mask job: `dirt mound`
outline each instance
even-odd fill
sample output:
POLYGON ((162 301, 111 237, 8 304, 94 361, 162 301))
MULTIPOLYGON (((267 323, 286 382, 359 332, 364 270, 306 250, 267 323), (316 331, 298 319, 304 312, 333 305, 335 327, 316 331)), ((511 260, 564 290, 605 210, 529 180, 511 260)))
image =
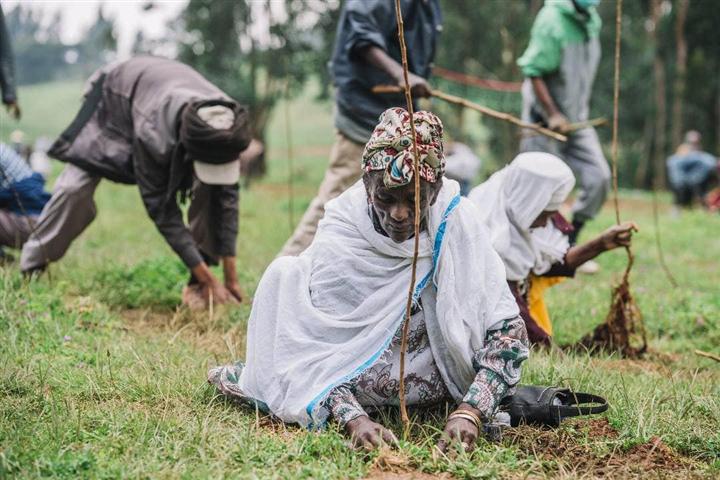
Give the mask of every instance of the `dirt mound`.
POLYGON ((543 461, 544 474, 592 478, 702 478, 702 473, 698 465, 690 459, 682 456, 663 443, 661 439, 655 437, 646 443, 624 450, 617 431, 604 418, 588 421, 575 421, 567 422, 562 429, 550 430, 525 426, 509 430, 505 442, 518 448, 529 455, 543 461))
POLYGON ((382 449, 376 457, 365 480, 408 480, 447 479, 452 478, 450 474, 445 473, 439 474, 430 474, 414 470, 411 460, 405 456, 400 452, 390 449, 382 449))

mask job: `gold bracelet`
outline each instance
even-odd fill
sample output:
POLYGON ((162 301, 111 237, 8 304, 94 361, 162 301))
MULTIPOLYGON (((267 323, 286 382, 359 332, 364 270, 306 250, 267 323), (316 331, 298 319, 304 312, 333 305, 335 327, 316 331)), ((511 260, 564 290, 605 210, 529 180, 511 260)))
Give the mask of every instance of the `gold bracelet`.
POLYGON ((475 427, 479 429, 480 425, 477 419, 476 415, 469 414, 464 411, 455 411, 448 416, 448 421, 457 418, 461 418, 469 421, 474 424, 475 427))
POLYGON ((464 409, 459 409, 452 413, 463 413, 469 415, 473 417, 475 422, 478 426, 482 424, 483 423, 480 417, 472 411, 464 409))

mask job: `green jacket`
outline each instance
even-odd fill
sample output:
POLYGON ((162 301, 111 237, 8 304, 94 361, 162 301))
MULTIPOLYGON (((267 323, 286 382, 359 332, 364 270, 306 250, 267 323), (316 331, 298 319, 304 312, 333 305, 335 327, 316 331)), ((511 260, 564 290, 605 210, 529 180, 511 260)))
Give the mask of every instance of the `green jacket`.
MULTIPOLYGON (((586 120, 589 113, 589 104, 592 87, 601 55, 599 40, 601 20, 595 8, 591 7, 585 15, 576 10, 572 0, 546 0, 545 4, 536 17, 531 33, 529 45, 517 62, 526 78, 543 77, 559 109, 572 121, 586 120)), ((527 80, 523 90, 524 105, 523 114, 526 120, 543 121, 546 113, 536 101, 532 88, 527 80)))

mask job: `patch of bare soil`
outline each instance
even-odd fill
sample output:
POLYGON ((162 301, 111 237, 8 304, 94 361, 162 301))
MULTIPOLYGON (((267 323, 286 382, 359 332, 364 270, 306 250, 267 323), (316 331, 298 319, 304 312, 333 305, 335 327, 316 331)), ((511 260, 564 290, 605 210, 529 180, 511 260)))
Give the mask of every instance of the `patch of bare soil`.
POLYGON ((579 478, 661 478, 674 479, 703 478, 702 468, 694 461, 677 453, 658 438, 653 438, 649 442, 624 450, 619 440, 617 431, 603 418, 589 421, 570 421, 561 429, 543 429, 526 426, 508 430, 505 442, 517 447, 528 455, 545 462, 546 474, 579 478))
POLYGON ((218 320, 221 316, 221 312, 217 311, 211 316, 208 311, 194 312, 184 308, 179 308, 174 311, 158 311, 142 309, 133 309, 121 310, 120 315, 124 318, 123 328, 127 331, 140 335, 150 335, 159 331, 170 335, 168 342, 172 343, 181 340, 191 343, 204 350, 215 355, 225 357, 230 353, 233 358, 239 358, 238 354, 243 354, 245 334, 244 329, 239 325, 234 326, 227 330, 218 324, 218 320))
POLYGON ((413 480, 417 479, 421 480, 432 479, 447 479, 452 478, 450 474, 445 473, 437 474, 430 474, 418 471, 413 469, 410 459, 406 457, 400 452, 389 449, 383 449, 375 459, 368 474, 365 478, 367 480, 413 480))
POLYGON ((373 468, 365 478, 367 480, 419 480, 442 479, 449 479, 453 477, 446 473, 436 474, 431 474, 417 471, 395 472, 388 472, 373 468))

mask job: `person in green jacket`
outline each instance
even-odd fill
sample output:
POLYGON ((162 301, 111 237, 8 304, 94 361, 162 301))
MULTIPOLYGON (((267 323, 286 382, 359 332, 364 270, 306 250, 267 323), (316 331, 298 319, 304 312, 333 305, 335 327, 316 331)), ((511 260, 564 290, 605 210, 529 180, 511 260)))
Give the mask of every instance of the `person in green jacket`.
POLYGON ((592 88, 601 56, 599 37, 602 22, 595 8, 600 0, 546 0, 534 22, 528 47, 517 63, 521 68, 525 78, 522 91, 523 101, 523 120, 533 123, 541 123, 556 131, 568 134, 568 142, 562 143, 527 131, 521 141, 520 150, 524 152, 539 151, 557 155, 569 165, 578 179, 580 191, 573 208, 573 223, 575 234, 573 241, 586 222, 594 217, 603 205, 610 187, 611 172, 601 148, 597 133, 590 127, 568 133, 569 124, 588 120, 592 88))

